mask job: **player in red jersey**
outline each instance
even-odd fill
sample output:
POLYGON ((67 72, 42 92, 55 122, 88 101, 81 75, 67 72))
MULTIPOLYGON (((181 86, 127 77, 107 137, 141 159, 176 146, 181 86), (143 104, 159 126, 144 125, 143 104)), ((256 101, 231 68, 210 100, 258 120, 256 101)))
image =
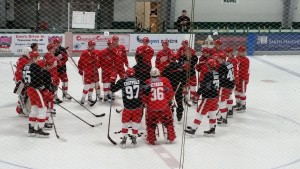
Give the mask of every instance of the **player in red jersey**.
POLYGON ((58 104, 63 102, 58 98, 57 94, 57 90, 59 85, 59 78, 57 68, 57 60, 55 56, 54 55, 56 49, 56 45, 52 43, 51 43, 47 45, 47 48, 48 52, 44 55, 44 59, 46 63, 51 64, 52 64, 51 67, 48 71, 50 72, 52 81, 56 88, 55 93, 55 103, 58 104))
POLYGON ((204 47, 203 49, 202 47, 201 53, 202 51, 202 55, 199 58, 198 64, 195 67, 196 71, 200 72, 198 74, 198 88, 202 87, 201 86, 201 83, 199 82, 203 81, 204 76, 209 70, 205 64, 206 64, 207 60, 211 58, 211 49, 204 47))
POLYGON ((214 47, 215 48, 211 49, 211 53, 214 55, 215 54, 217 54, 221 52, 225 52, 222 50, 222 46, 223 42, 219 39, 218 39, 214 41, 214 47))
POLYGON ((162 41, 162 45, 163 49, 158 52, 156 56, 155 65, 155 67, 159 69, 161 73, 169 63, 169 58, 173 57, 175 55, 173 51, 169 48, 169 42, 167 40, 163 40, 165 41, 162 41))
MULTIPOLYGON (((238 74, 238 63, 239 65, 238 61, 233 54, 234 49, 231 47, 227 47, 225 50, 227 58, 227 62, 231 62, 233 64, 234 70, 235 87, 235 89, 238 81, 239 81, 238 74)), ((230 97, 227 101, 227 107, 228 111, 227 115, 229 118, 233 116, 233 109, 232 111, 233 104, 233 100, 232 95, 234 94, 230 95, 230 97)))
POLYGON ((237 50, 238 50, 238 53, 236 57, 239 63, 238 70, 239 82, 238 80, 236 88, 237 94, 236 92, 237 107, 236 111, 245 111, 246 109, 246 93, 247 85, 249 81, 249 70, 250 62, 247 56, 246 55, 246 47, 244 46, 239 46, 237 50))
MULTIPOLYGON (((119 42, 119 37, 117 36, 113 36, 112 38, 112 42, 115 48, 116 52, 118 56, 122 56, 120 57, 123 62, 123 66, 124 64, 126 68, 129 68, 129 66, 127 54, 126 50, 124 45, 120 45, 119 42)), ((122 63, 121 60, 120 63, 122 63)), ((125 73, 125 70, 124 71, 125 73)))
POLYGON ((187 40, 183 40, 181 44, 182 46, 177 50, 176 57, 178 61, 180 57, 180 56, 185 55, 188 48, 190 50, 192 55, 195 55, 195 53, 194 49, 190 48, 189 45, 189 41, 187 40))
POLYGON ((166 129, 167 131, 167 139, 169 142, 173 142, 175 140, 176 136, 174 129, 172 113, 171 112, 170 104, 173 98, 174 94, 174 92, 169 80, 168 79, 164 77, 160 77, 160 73, 158 69, 156 68, 152 68, 150 72, 151 78, 147 80, 146 79, 146 84, 150 86, 151 87, 151 91, 147 97, 146 96, 147 112, 146 118, 147 134, 147 140, 150 144, 154 145, 156 140, 155 131, 156 128, 158 123, 161 122, 166 129))
POLYGON ((100 93, 99 74, 98 69, 100 68, 99 63, 99 51, 95 50, 95 45, 96 45, 95 41, 91 40, 89 41, 88 42, 88 49, 84 50, 81 54, 78 64, 79 73, 82 77, 84 86, 81 100, 81 104, 85 103, 86 96, 88 95, 88 101, 90 105, 91 106, 95 104, 95 102, 92 98, 94 88, 96 88, 96 95, 97 99, 102 100, 100 93))
POLYGON ((23 53, 18 60, 16 64, 16 69, 14 77, 14 80, 16 84, 16 87, 14 93, 18 94, 18 100, 16 108, 16 112, 17 112, 19 116, 28 116, 28 115, 30 112, 30 104, 28 101, 26 93, 26 85, 25 87, 23 83, 21 83, 22 77, 22 73, 24 66, 30 62, 31 61, 30 56, 30 52, 33 50, 29 47, 25 47, 24 49, 23 47, 23 53))
MULTIPOLYGON (((101 52, 101 54, 99 60, 100 66, 102 70, 102 79, 104 94, 104 101, 109 101, 110 99, 114 100, 115 98, 114 93, 111 93, 110 88, 111 83, 116 81, 115 80, 117 79, 118 71, 118 65, 122 64, 124 63, 116 58, 120 57, 116 54, 116 51, 113 44, 111 39, 110 38, 107 42, 107 48, 103 49, 101 52), (110 93, 112 97, 110 98, 108 97, 109 95, 110 93)), ((119 73, 120 78, 122 78, 122 80, 125 76, 124 74, 120 75, 119 73)))
POLYGON ((142 45, 138 47, 137 47, 135 55, 142 55, 144 59, 144 63, 150 66, 152 66, 151 60, 152 60, 154 54, 154 50, 149 46, 149 39, 148 37, 144 37, 142 40, 143 45, 142 45))

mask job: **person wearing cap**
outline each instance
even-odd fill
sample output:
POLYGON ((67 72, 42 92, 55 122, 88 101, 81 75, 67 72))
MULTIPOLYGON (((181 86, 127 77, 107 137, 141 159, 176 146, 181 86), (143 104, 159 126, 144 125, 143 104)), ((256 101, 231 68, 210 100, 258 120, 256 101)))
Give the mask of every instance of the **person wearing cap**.
POLYGON ((145 64, 150 65, 148 66, 152 66, 152 65, 151 61, 154 55, 154 51, 152 47, 149 46, 149 39, 148 37, 144 37, 142 40, 142 44, 143 43, 141 46, 137 47, 135 55, 142 55, 144 59, 145 64))
POLYGON ((184 33, 182 32, 188 32, 190 28, 190 19, 187 15, 187 11, 185 10, 183 10, 182 13, 182 15, 178 17, 177 22, 177 24, 178 32, 184 33))
POLYGON ((162 71, 163 73, 164 68, 168 65, 169 61, 170 61, 169 58, 175 56, 174 52, 169 48, 169 44, 168 40, 163 40, 162 43, 162 47, 163 49, 158 52, 156 56, 155 65, 155 67, 159 69, 161 73, 162 71))

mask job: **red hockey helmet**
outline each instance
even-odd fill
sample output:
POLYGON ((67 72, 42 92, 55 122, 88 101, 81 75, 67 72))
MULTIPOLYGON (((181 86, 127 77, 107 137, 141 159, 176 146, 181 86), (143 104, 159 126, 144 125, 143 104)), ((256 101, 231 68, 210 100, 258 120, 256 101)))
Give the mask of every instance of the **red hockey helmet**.
POLYGON ((168 46, 169 46, 169 44, 168 40, 163 40, 162 43, 163 46, 164 44, 168 46))
POLYGON ((149 38, 148 37, 144 37, 142 40, 143 44, 144 42, 149 43, 149 38))
POLYGON ((38 52, 37 51, 33 51, 29 53, 29 57, 30 59, 34 59, 40 56, 38 52))
POLYGON ((95 46, 96 44, 97 43, 93 40, 89 40, 88 42, 88 46, 95 46))
POLYGON ((119 39, 119 37, 115 35, 112 37, 113 42, 114 41, 118 41, 119 39))
POLYGON ((228 53, 232 53, 234 49, 232 47, 228 47, 224 50, 228 53))
POLYGON ((182 45, 188 45, 189 44, 188 40, 183 40, 181 44, 182 45))
POLYGON ((215 68, 217 65, 217 61, 214 59, 208 59, 207 61, 207 65, 211 68, 215 68))
POLYGON ((237 50, 240 52, 245 52, 246 51, 246 47, 244 46, 239 46, 237 50))
POLYGON ((219 54, 218 52, 217 58, 221 59, 226 60, 226 54, 224 52, 220 52, 219 54))
POLYGON ((204 53, 210 53, 210 49, 206 47, 205 47, 201 49, 201 52, 204 53))
POLYGON ((48 51, 54 48, 56 46, 52 43, 51 43, 47 45, 47 49, 48 51))
POLYGON ((222 45, 223 42, 219 39, 218 39, 214 41, 214 44, 217 45, 222 45))
POLYGON ((128 68, 126 71, 126 75, 129 77, 133 77, 135 74, 135 69, 131 68, 128 68))
POLYGON ((62 43, 61 42, 61 40, 57 37, 53 39, 52 42, 58 44, 62 43))

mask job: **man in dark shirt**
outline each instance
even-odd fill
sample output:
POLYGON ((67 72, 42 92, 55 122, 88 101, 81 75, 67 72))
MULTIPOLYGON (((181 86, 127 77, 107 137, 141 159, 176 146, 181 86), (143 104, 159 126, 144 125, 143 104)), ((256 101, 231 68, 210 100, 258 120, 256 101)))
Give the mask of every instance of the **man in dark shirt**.
POLYGON ((178 17, 177 22, 178 33, 179 32, 188 32, 190 28, 190 18, 187 16, 185 15, 187 14, 186 10, 183 10, 182 13, 182 15, 178 17))

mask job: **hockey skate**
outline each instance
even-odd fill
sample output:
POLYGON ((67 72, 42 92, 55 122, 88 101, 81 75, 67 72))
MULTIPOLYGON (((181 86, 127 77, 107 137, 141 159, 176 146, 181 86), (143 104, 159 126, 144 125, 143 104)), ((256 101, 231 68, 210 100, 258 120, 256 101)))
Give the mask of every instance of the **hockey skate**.
MULTIPOLYGON (((223 127, 227 127, 227 119, 225 118, 221 118, 221 121, 218 121, 218 126, 223 127)), ((219 120, 219 119, 218 118, 218 120, 219 120)))
POLYGON ((124 149, 126 145, 127 137, 128 136, 123 136, 121 139, 123 140, 120 142, 121 148, 123 148, 124 149))
POLYGON ((81 105, 84 105, 85 101, 85 98, 82 98, 80 102, 81 105))
POLYGON ((210 130, 206 131, 204 131, 204 136, 214 136, 215 134, 215 127, 211 128, 210 130))
POLYGON ((69 94, 65 93, 63 93, 63 100, 66 101, 71 101, 72 99, 72 98, 69 94))
POLYGON ((217 119, 217 124, 220 125, 222 124, 222 119, 223 121, 222 115, 221 117, 217 119))
POLYGON ((247 111, 246 110, 246 105, 241 105, 243 106, 238 107, 236 110, 240 113, 247 111))
POLYGON ((197 129, 193 129, 192 127, 186 127, 188 128, 184 130, 184 131, 192 136, 194 136, 196 132, 197 129))
POLYGON ((36 131, 36 135, 37 137, 48 138, 50 134, 46 132, 43 131, 42 128, 40 128, 36 131))
POLYGON ((54 101, 54 104, 58 104, 63 103, 61 102, 63 101, 58 98, 57 97, 54 101))
POLYGON ((101 102, 103 99, 99 93, 97 96, 96 96, 99 102, 101 102))
POLYGON ((137 136, 131 136, 131 138, 132 144, 131 142, 132 147, 136 146, 137 142, 137 136))
POLYGON ((236 109, 240 107, 242 105, 239 103, 235 103, 237 104, 233 106, 232 109, 236 109))
POLYGON ((43 128, 46 130, 51 130, 53 126, 50 122, 47 122, 45 123, 43 128))
POLYGON ((233 118, 233 110, 229 110, 227 114, 227 118, 233 118))
POLYGON ((92 100, 92 98, 90 97, 88 98, 88 102, 90 106, 90 107, 94 106, 94 105, 97 101, 96 100, 92 100))
POLYGON ((55 117, 56 115, 56 109, 52 109, 51 112, 52 116, 55 117))
POLYGON ((28 137, 35 137, 36 135, 36 131, 35 131, 33 126, 30 125, 32 124, 29 124, 28 137))

